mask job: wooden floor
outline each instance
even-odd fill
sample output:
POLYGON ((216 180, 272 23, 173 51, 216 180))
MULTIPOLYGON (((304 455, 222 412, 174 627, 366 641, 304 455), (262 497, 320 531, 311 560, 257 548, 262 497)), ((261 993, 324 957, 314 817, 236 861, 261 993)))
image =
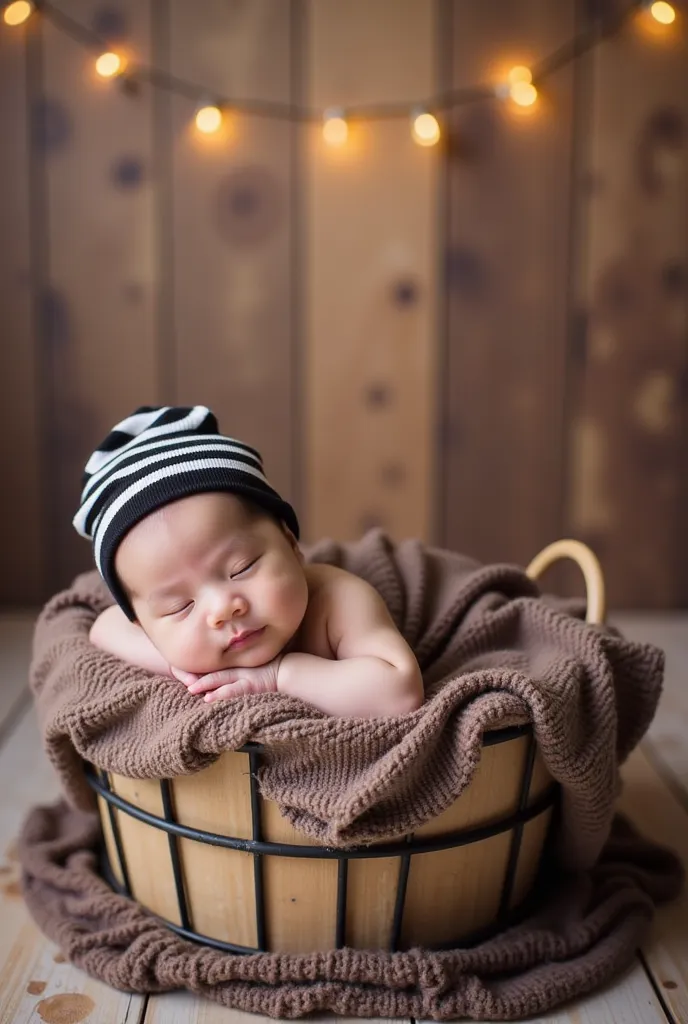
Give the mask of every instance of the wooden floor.
MULTIPOLYGON (((253 1024, 261 1018, 229 1010, 182 992, 147 998, 119 993, 96 981, 64 962, 57 948, 42 937, 30 919, 21 898, 15 840, 23 815, 35 803, 49 802, 57 793, 57 784, 43 754, 25 681, 32 624, 28 615, 0 615, 0 1024, 44 1021, 48 1024, 74 1024, 85 1019, 91 1024, 228 1024, 253 1024)), ((667 652, 666 692, 648 738, 626 766, 622 807, 645 833, 674 846, 688 868, 688 615, 654 616, 633 614, 613 618, 629 637, 656 643, 667 652)), ((660 911, 651 936, 632 969, 611 987, 557 1013, 536 1018, 558 1024, 651 1024, 668 1020, 688 1024, 688 895, 660 911)))

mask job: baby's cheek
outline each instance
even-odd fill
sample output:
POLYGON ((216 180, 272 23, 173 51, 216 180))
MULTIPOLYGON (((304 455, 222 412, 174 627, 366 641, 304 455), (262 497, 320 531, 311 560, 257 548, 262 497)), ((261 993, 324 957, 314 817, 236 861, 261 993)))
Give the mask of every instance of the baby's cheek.
POLYGON ((224 667, 220 654, 200 637, 193 635, 189 636, 176 636, 174 642, 169 648, 168 661, 176 667, 195 674, 203 674, 219 670, 224 667))
POLYGON ((193 649, 189 644, 189 638, 184 636, 182 631, 159 628, 150 637, 162 656, 171 665, 186 671, 194 671, 190 663, 193 659, 193 649))
POLYGON ((308 602, 308 592, 306 584, 300 585, 298 581, 289 580, 274 593, 269 613, 266 619, 274 629, 275 635, 281 637, 282 646, 288 642, 300 627, 306 611, 308 602))
POLYGON ((189 672, 198 673, 209 670, 205 668, 206 659, 202 657, 203 651, 196 642, 188 641, 179 641, 170 646, 170 656, 174 659, 170 662, 177 667, 189 672))
POLYGON ((283 609, 289 609, 293 612, 301 609, 305 610, 308 598, 308 589, 305 577, 295 576, 291 576, 283 579, 281 587, 278 588, 278 597, 279 603, 283 609))

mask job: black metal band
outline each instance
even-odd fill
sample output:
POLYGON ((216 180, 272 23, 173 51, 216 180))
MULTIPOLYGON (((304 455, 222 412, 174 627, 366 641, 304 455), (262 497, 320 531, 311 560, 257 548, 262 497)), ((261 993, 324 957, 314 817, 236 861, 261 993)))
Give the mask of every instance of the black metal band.
POLYGON ((100 796, 119 810, 153 827, 180 837, 221 847, 250 853, 309 859, 371 859, 409 854, 428 853, 467 845, 485 840, 524 824, 544 812, 555 803, 558 786, 553 784, 531 805, 491 824, 469 829, 458 830, 426 838, 415 838, 409 843, 407 839, 373 846, 342 848, 322 846, 310 846, 253 840, 217 834, 183 825, 143 810, 104 787, 94 774, 86 773, 89 784, 100 796))
MULTIPOLYGON (((511 905, 514 885, 523 835, 524 822, 520 821, 514 825, 509 855, 500 901, 498 916, 500 920, 505 918, 511 905)), ((524 770, 522 776, 518 807, 519 814, 527 811, 530 790, 537 748, 533 732, 529 735, 524 770)))
MULTIPOLYGON (((249 774, 252 820, 252 838, 255 843, 262 843, 262 826, 261 807, 257 781, 257 777, 260 764, 259 753, 253 744, 245 751, 249 757, 249 774)), ((257 951, 267 951, 263 869, 262 856, 257 851, 254 855, 254 878, 256 923, 257 951)))
MULTIPOLYGON (((399 872, 397 880, 397 887, 389 947, 391 952, 397 951, 399 947, 407 887, 411 861, 409 853, 403 853, 399 859, 399 872)), ((412 838, 410 835, 407 839, 407 844, 411 844, 412 838)))
MULTIPOLYGON (((176 835, 168 831, 168 840, 181 925, 185 930, 192 930, 188 910, 176 835)), ((173 823, 174 819, 170 784, 168 780, 161 780, 160 785, 164 817, 166 822, 173 823)))
MULTIPOLYGON (((130 898, 133 896, 128 873, 126 860, 119 827, 119 823, 115 814, 113 803, 106 799, 109 820, 118 857, 120 871, 123 881, 123 885, 119 887, 125 896, 130 898)), ((103 771, 99 771, 98 777, 101 781, 103 789, 108 793, 112 793, 108 775, 103 771)))

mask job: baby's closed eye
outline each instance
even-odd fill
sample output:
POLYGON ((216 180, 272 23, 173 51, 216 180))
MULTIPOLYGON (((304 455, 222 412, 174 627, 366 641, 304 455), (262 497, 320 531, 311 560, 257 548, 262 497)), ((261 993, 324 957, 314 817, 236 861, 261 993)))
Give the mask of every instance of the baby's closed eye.
POLYGON ((194 601, 188 601, 183 604, 179 604, 160 613, 159 612, 159 617, 164 618, 168 618, 176 616, 188 611, 193 607, 194 601))
POLYGON ((230 578, 233 579, 240 578, 245 575, 258 563, 260 556, 257 557, 248 562, 241 567, 230 573, 230 578))

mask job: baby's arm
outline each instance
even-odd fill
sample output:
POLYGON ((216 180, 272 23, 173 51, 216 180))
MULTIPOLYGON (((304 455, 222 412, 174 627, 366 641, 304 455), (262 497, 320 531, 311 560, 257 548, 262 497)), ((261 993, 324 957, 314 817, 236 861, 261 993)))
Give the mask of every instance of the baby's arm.
POLYGON ((370 717, 399 715, 416 710, 423 703, 424 691, 420 669, 413 653, 395 626, 385 603, 375 589, 356 576, 340 571, 327 585, 327 633, 336 661, 308 654, 287 653, 278 667, 277 691, 305 700, 329 714, 342 717, 370 717))
POLYGON ((138 624, 130 621, 118 605, 113 605, 100 614, 90 630, 89 638, 94 645, 114 655, 124 661, 142 668, 154 674, 169 676, 172 674, 168 664, 138 624))

